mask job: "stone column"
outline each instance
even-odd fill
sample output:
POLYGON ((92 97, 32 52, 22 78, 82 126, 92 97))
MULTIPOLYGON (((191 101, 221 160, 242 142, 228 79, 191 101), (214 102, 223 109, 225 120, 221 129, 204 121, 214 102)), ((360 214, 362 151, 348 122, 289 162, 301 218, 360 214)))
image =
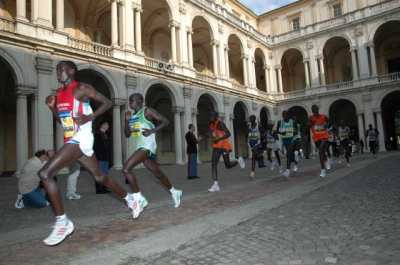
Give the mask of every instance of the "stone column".
POLYGON ((176 25, 174 21, 171 21, 169 25, 169 26, 171 29, 171 41, 172 59, 172 63, 176 64, 175 63, 177 62, 177 58, 176 41, 176 28, 175 30, 176 25))
POLYGON ((56 3, 56 29, 60 31, 64 31, 64 0, 57 0, 56 3))
MULTIPOLYGON (((254 88, 257 88, 257 82, 256 67, 255 68, 256 61, 254 57, 252 57, 252 65, 251 63, 252 69, 252 75, 251 75, 252 77, 254 88)), ((261 65, 260 66, 261 68, 261 65)))
POLYGON ((229 46, 227 45, 225 45, 225 49, 223 50, 225 50, 224 55, 225 53, 224 60, 225 62, 226 76, 228 80, 230 77, 229 62, 229 55, 228 50, 229 52, 229 46))
POLYGON ((188 42, 187 31, 187 27, 184 26, 186 21, 185 16, 187 12, 186 6, 185 5, 181 3, 180 6, 179 11, 181 15, 180 18, 180 25, 182 25, 182 28, 178 31, 179 33, 180 47, 180 52, 179 50, 180 58, 180 63, 183 67, 187 67, 189 66, 188 51, 188 42))
POLYGON ((352 62, 353 72, 353 81, 355 81, 359 79, 358 76, 358 71, 356 58, 355 51, 358 49, 355 47, 351 47, 350 49, 352 62))
POLYGON ((134 43, 134 11, 133 7, 128 4, 127 5, 124 9, 125 15, 124 27, 125 29, 124 36, 125 34, 125 47, 130 50, 133 51, 135 50, 134 43))
POLYGON ((364 139, 365 146, 367 146, 366 140, 365 137, 365 131, 366 131, 364 127, 363 118, 363 111, 357 111, 358 128, 359 139, 364 139))
POLYGON ((183 127, 186 129, 184 130, 188 129, 188 125, 192 123, 196 125, 196 126, 198 125, 194 123, 192 119, 193 116, 191 106, 191 98, 193 94, 193 89, 187 84, 185 84, 183 88, 184 104, 185 104, 184 109, 185 123, 183 127))
POLYGON ((363 26, 356 26, 355 34, 357 38, 358 46, 357 45, 358 53, 358 64, 360 71, 360 78, 363 79, 369 78, 370 76, 367 50, 366 45, 365 47, 363 37, 364 33, 364 29, 363 26))
POLYGON ((317 58, 318 62, 319 62, 320 72, 320 82, 321 86, 325 86, 326 85, 325 78, 325 72, 323 59, 324 59, 323 55, 319 55, 317 58))
POLYGON ((247 60, 248 65, 248 69, 247 73, 248 77, 248 86, 250 87, 254 87, 253 72, 254 72, 253 69, 254 64, 252 63, 253 59, 253 57, 249 56, 247 60))
POLYGON ((373 114, 371 110, 371 104, 372 96, 370 93, 366 93, 362 95, 362 100, 364 108, 364 115, 366 127, 367 127, 368 124, 374 124, 374 119, 373 114))
POLYGON ((110 0, 111 2, 111 46, 118 46, 118 23, 117 4, 117 0, 110 0))
POLYGON ((374 45, 373 43, 369 43, 368 45, 370 53, 371 64, 372 72, 372 77, 376 77, 377 75, 377 71, 376 60, 375 56, 374 45))
MULTIPOLYGON (((192 122, 195 126, 197 132, 195 133, 197 136, 197 137, 199 136, 197 120, 197 116, 199 113, 198 114, 198 109, 191 109, 192 118, 192 122)), ((198 146, 198 150, 197 163, 202 163, 200 159, 200 154, 199 156, 200 151, 198 146)), ((188 128, 187 126, 186 128, 188 128)))
POLYGON ((16 171, 14 174, 15 176, 19 176, 21 168, 28 158, 28 127, 27 129, 28 119, 27 96, 34 92, 33 88, 25 87, 18 85, 15 91, 17 96, 16 113, 16 171))
POLYGON ((277 81, 276 74, 276 70, 274 69, 269 69, 269 80, 271 91, 269 91, 273 94, 276 94, 277 92, 277 86, 276 79, 277 81))
POLYGON ((128 35, 126 32, 126 19, 125 6, 123 2, 121 1, 120 0, 117 4, 117 7, 119 11, 118 14, 118 25, 119 33, 118 31, 119 41, 119 46, 123 47, 124 49, 126 42, 126 35, 128 35))
POLYGON ((37 23, 37 21, 39 14, 39 0, 31 0, 31 22, 33 23, 37 23))
POLYGON ((308 66, 309 59, 305 59, 303 60, 305 72, 306 84, 306 89, 309 89, 310 87, 309 73, 308 66))
POLYGON ((182 143, 181 130, 180 113, 184 111, 184 108, 182 107, 173 107, 174 119, 174 126, 175 146, 175 157, 176 155, 175 162, 177 164, 183 164, 182 157, 182 143))
POLYGON ((95 42, 97 43, 101 43, 101 39, 102 33, 100 30, 99 28, 99 30, 95 32, 95 42))
POLYGON ((192 40, 192 36, 193 32, 192 28, 187 28, 187 33, 188 47, 188 55, 189 67, 192 68, 193 68, 193 53, 192 40))
POLYGON ((52 75, 53 71, 53 63, 52 54, 42 51, 38 51, 36 59, 37 81, 37 87, 39 87, 38 94, 38 102, 36 111, 40 117, 35 123, 37 127, 38 136, 37 134, 38 143, 37 146, 43 148, 54 149, 53 114, 49 109, 45 101, 47 96, 54 94, 49 86, 56 77, 52 75))
POLYGON ((112 125, 113 135, 112 143, 113 149, 113 169, 119 170, 123 168, 122 159, 122 146, 121 137, 122 133, 121 128, 122 128, 121 123, 122 118, 121 117, 121 105, 125 105, 125 100, 121 99, 112 99, 113 103, 113 127, 112 125))
POLYGON ((141 26, 141 16, 142 8, 140 7, 135 7, 135 46, 137 52, 142 53, 142 42, 141 37, 142 39, 141 26))
POLYGON ((314 46, 313 41, 309 41, 307 42, 307 46, 309 53, 309 59, 310 79, 310 87, 316 87, 320 85, 318 71, 318 61, 316 61, 314 46))
POLYGON ((22 20, 27 21, 26 14, 26 1, 24 0, 17 0, 16 5, 16 19, 18 19, 22 20))
POLYGON ((243 64, 243 71, 244 85, 247 86, 249 85, 248 76, 247 62, 248 56, 246 54, 242 54, 241 57, 243 64))
POLYGON ((377 129, 379 132, 379 137, 378 135, 379 143, 379 152, 386 152, 385 139, 383 124, 382 118, 381 109, 375 109, 373 110, 376 116, 377 128, 377 129))
POLYGON ((266 85, 266 92, 269 93, 271 92, 270 83, 270 73, 269 75, 270 67, 266 64, 264 64, 264 68, 263 66, 265 72, 264 76, 266 85))
POLYGON ((212 40, 210 44, 211 46, 212 44, 212 50, 213 64, 213 68, 214 76, 218 76, 220 75, 218 67, 218 62, 217 47, 219 46, 219 42, 216 40, 212 40))
POLYGON ((281 72, 282 68, 281 65, 277 65, 279 66, 276 66, 276 69, 278 73, 278 79, 279 89, 276 91, 279 93, 283 93, 283 87, 282 76, 281 72))

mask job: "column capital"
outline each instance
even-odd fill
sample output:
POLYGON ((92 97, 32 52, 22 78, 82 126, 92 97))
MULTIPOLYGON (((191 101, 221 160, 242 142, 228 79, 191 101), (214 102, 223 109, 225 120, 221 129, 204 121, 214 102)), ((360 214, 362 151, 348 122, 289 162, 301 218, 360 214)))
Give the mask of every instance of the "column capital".
POLYGON ((270 66, 268 64, 264 64, 263 67, 264 70, 270 70, 270 66))
POLYGON ((243 53, 242 55, 241 53, 241 59, 244 59, 246 60, 250 57, 248 55, 243 53))
POLYGON ((235 118, 234 114, 229 114, 229 118, 230 120, 234 120, 235 118))
POLYGON ((316 55, 315 58, 317 60, 323 60, 324 59, 323 54, 318 54, 320 55, 316 55))
POLYGON ((198 115, 199 114, 198 109, 191 109, 191 114, 194 115, 198 115))
POLYGON ((132 7, 135 12, 143 12, 143 9, 141 5, 133 4, 132 7))
POLYGON ((374 48, 375 46, 373 42, 368 42, 370 43, 366 43, 365 46, 367 47, 374 48))
POLYGON ((307 63, 311 60, 308 58, 304 58, 303 61, 303 63, 307 63))
POLYGON ((382 112, 381 108, 375 108, 373 109, 372 109, 374 113, 378 114, 382 113, 382 112))
POLYGON ((172 107, 172 112, 175 114, 179 114, 183 112, 184 112, 184 107, 174 106, 176 107, 172 107))
POLYGON ((350 47, 350 52, 354 52, 359 49, 357 48, 359 47, 354 46, 350 47))
POLYGON ((211 39, 210 45, 211 45, 214 46, 212 45, 219 46, 220 42, 218 40, 214 39, 212 41, 211 39))
POLYGON ((224 46, 224 50, 229 51, 229 47, 226 43, 224 46))
POLYGON ((113 104, 113 108, 114 107, 124 106, 128 104, 128 101, 125 99, 112 98, 111 100, 113 104))
POLYGON ((219 118, 221 119, 225 119, 226 116, 225 113, 219 113, 219 118))
POLYGON ((357 110, 356 113, 356 115, 363 115, 364 113, 364 111, 362 110, 357 110))
POLYGON ((23 85, 16 85, 14 89, 14 92, 18 95, 23 95, 27 96, 31 94, 36 94, 37 92, 37 91, 36 87, 23 85))
POLYGON ((186 27, 186 30, 187 34, 193 34, 193 28, 189 27, 186 27))
POLYGON ((178 25, 179 23, 173 20, 171 20, 168 25, 168 27, 172 27, 170 28, 175 27, 180 26, 178 25))
POLYGON ((274 69, 279 70, 283 69, 281 68, 283 67, 279 64, 280 65, 276 65, 274 68, 274 69))

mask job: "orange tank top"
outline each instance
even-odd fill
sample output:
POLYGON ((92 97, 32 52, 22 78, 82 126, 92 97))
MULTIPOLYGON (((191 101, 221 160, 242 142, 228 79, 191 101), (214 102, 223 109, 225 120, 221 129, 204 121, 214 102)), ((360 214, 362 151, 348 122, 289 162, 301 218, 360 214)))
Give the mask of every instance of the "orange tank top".
MULTIPOLYGON (((210 123, 211 137, 213 139, 220 138, 225 135, 225 131, 222 131, 217 128, 218 125, 220 121, 218 120, 211 124, 210 123)), ((213 144, 213 148, 221 148, 229 150, 232 150, 232 147, 227 138, 222 140, 213 144)))
POLYGON ((314 115, 310 117, 315 121, 315 124, 311 126, 311 130, 313 134, 313 141, 316 142, 320 140, 326 138, 327 140, 328 136, 328 133, 326 128, 325 127, 325 122, 326 120, 325 115, 322 114, 321 113, 319 118, 314 115))

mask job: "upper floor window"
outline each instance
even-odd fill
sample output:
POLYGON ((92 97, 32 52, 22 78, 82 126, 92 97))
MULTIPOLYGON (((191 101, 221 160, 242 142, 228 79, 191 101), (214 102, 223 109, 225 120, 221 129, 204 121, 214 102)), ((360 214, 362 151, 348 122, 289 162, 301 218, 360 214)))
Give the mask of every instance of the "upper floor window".
POLYGON ((300 28, 300 19, 298 18, 294 19, 292 21, 293 30, 296 30, 300 28))
POLYGON ((336 4, 338 5, 335 5, 331 8, 333 8, 333 16, 336 17, 342 16, 342 11, 341 4, 336 4))

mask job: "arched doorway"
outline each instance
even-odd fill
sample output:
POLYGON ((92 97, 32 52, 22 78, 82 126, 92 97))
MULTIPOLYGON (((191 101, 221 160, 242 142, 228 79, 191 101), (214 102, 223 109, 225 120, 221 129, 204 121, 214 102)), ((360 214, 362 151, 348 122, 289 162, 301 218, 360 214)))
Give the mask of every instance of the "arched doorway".
POLYGON ((332 103, 329 109, 329 120, 332 125, 336 127, 340 127, 340 120, 343 119, 345 120, 345 124, 351 129, 352 133, 351 139, 358 143, 359 139, 359 130, 362 130, 362 128, 358 128, 358 124, 355 105, 351 101, 344 99, 339 99, 332 103))
MULTIPOLYGON (((247 118, 244 104, 241 102, 237 102, 234 107, 234 118, 233 122, 234 138, 234 142, 235 152, 234 156, 237 157, 249 157, 247 144, 246 142, 247 122, 246 123, 247 118)), ((233 143, 232 139, 231 138, 231 143, 233 143)))
MULTIPOLYGON (((203 94, 199 99, 197 105, 198 112, 197 119, 197 135, 205 136, 206 134, 210 132, 210 112, 216 109, 216 105, 211 95, 207 94, 203 94)), ((199 159, 202 161, 211 161, 212 152, 213 146, 212 148, 213 143, 211 138, 204 137, 203 140, 198 143, 199 159)))
POLYGON ((400 91, 395 91, 390 93, 384 97, 381 103, 382 116, 384 128, 384 132, 379 132, 384 134, 385 144, 387 150, 398 150, 398 136, 400 132, 400 128, 396 128, 396 119, 400 125, 400 106, 398 103, 400 99, 400 91))

